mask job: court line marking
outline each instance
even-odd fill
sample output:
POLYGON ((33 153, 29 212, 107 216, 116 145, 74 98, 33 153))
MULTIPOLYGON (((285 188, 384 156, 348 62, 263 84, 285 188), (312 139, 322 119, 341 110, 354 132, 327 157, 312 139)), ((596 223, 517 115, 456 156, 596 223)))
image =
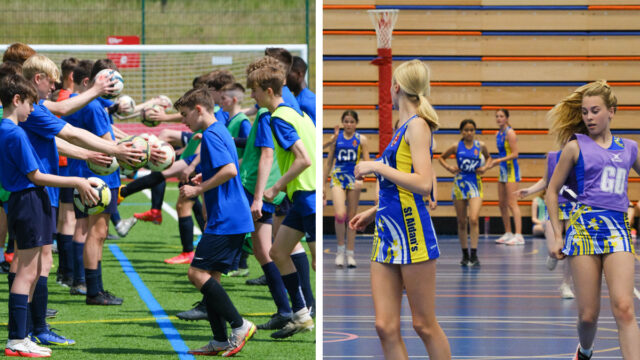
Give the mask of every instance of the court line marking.
POLYGON ((187 353, 189 349, 182 339, 179 333, 170 320, 168 316, 162 307, 154 297, 150 290, 146 286, 126 256, 116 244, 110 244, 108 247, 116 259, 119 261, 123 271, 126 275, 153 316, 156 322, 178 356, 180 360, 195 360, 194 356, 187 353))
MULTIPOLYGON (((172 208, 168 203, 163 201, 162 208, 165 212, 166 212, 173 218, 177 221, 178 221, 178 215, 175 209, 172 208)), ((147 198, 151 199, 151 193, 149 189, 144 189, 146 190, 142 190, 142 192, 147 198)), ((199 228, 195 225, 194 226, 194 235, 198 236, 202 234, 199 228)))

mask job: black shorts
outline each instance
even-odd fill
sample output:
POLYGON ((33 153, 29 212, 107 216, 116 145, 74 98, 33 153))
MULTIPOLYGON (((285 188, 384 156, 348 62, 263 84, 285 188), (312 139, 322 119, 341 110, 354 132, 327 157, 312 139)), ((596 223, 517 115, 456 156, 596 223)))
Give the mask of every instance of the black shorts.
POLYGON ((74 188, 61 188, 59 192, 60 194, 60 203, 73 203, 73 198, 74 188))
POLYGON ((193 135, 193 132, 189 132, 183 131, 181 134, 182 147, 186 147, 187 143, 189 142, 193 135))
MULTIPOLYGON (((110 215, 115 213, 119 210, 117 210, 118 188, 110 188, 111 196, 111 200, 108 206, 104 210, 101 214, 108 214, 110 215)), ((76 219, 86 218, 90 215, 86 212, 79 211, 74 201, 74 210, 76 219)))
POLYGON ((225 274, 238 268, 239 256, 244 242, 245 234, 219 235, 207 234, 203 234, 201 239, 196 248, 194 257, 190 266, 207 271, 217 271, 225 274))
POLYGON ((288 213, 291 207, 291 202, 288 197, 289 196, 285 196, 280 204, 275 206, 275 213, 274 211, 275 216, 286 216, 288 213))
MULTIPOLYGON (((275 205, 271 203, 265 202, 263 200, 262 213, 262 217, 257 220, 257 222, 267 224, 273 224, 273 213, 275 209, 275 205)), ((243 187, 246 196, 250 205, 252 204, 254 199, 253 195, 247 189, 243 187)))
POLYGON ((44 187, 36 187, 12 193, 8 201, 8 212, 7 217, 9 233, 14 234, 18 250, 24 250, 53 244, 53 235, 56 231, 55 222, 56 213, 51 206, 49 197, 44 187))
POLYGON ((316 223, 315 214, 316 213, 304 216, 299 213, 299 212, 292 208, 283 221, 282 224, 299 231, 304 233, 307 242, 315 242, 316 240, 315 229, 316 231, 316 223))

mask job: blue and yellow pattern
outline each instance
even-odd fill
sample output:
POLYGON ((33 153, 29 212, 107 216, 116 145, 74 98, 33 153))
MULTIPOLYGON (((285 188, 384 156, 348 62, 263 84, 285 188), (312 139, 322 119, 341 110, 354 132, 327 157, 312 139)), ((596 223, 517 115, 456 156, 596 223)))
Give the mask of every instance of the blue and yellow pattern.
POLYGON ((343 132, 341 131, 338 136, 336 143, 334 152, 335 162, 331 175, 330 187, 339 186, 346 190, 350 190, 354 189, 356 180, 354 174, 354 170, 356 165, 362 156, 362 148, 360 134, 356 132, 351 138, 347 139, 344 136, 343 132))
POLYGON ((630 228, 627 213, 593 207, 578 203, 575 208, 570 217, 570 226, 566 235, 563 253, 569 256, 602 254, 606 254, 616 252, 635 252, 632 242, 630 240, 630 228))
POLYGON ((482 150, 479 141, 475 140, 471 149, 467 149, 462 139, 458 144, 456 152, 456 159, 460 172, 454 177, 452 191, 452 200, 465 200, 476 197, 483 198, 483 188, 481 176, 475 172, 477 168, 481 166, 481 152, 482 150))
MULTIPOLYGON (((399 264, 408 264, 430 260, 439 257, 440 253, 433 224, 422 196, 411 192, 378 175, 380 186, 378 209, 376 213, 374 239, 371 260, 382 263, 399 264)), ((405 139, 405 132, 410 121, 424 121, 414 116, 398 129, 379 160, 387 165, 407 173, 413 172, 410 148, 405 139)))
MULTIPOLYGON (((518 164, 517 159, 513 159, 508 161, 499 163, 499 182, 520 182, 520 173, 518 164)), ((512 153, 509 143, 506 139, 506 134, 512 127, 508 127, 503 131, 498 131, 496 138, 497 147, 499 152, 499 157, 502 158, 507 156, 512 153)))
POLYGON ((576 204, 573 202, 568 202, 564 203, 560 203, 558 204, 559 214, 559 220, 570 220, 571 213, 573 208, 576 204))

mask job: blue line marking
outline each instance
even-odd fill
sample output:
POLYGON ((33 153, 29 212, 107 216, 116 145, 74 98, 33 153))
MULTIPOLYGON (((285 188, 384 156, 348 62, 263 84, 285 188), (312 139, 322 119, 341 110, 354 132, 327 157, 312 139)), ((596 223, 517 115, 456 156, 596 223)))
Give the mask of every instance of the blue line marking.
POLYGON ((181 360, 195 360, 195 357, 187 353, 188 348, 182 339, 179 333, 168 318, 168 316, 162 307, 153 296, 140 277, 126 256, 116 244, 110 244, 109 249, 120 263, 124 272, 129 278, 132 284, 136 289, 140 297, 144 302, 155 319, 160 328, 181 360))

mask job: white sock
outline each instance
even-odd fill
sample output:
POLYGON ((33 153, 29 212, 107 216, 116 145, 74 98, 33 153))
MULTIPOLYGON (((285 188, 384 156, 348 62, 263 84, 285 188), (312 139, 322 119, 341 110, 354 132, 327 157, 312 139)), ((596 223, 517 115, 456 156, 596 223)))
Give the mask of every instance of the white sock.
POLYGON ((337 248, 337 253, 342 254, 346 253, 345 252, 346 246, 344 245, 338 245, 337 248))
POLYGON ((349 256, 353 257, 354 255, 354 250, 346 250, 346 255, 349 256))

